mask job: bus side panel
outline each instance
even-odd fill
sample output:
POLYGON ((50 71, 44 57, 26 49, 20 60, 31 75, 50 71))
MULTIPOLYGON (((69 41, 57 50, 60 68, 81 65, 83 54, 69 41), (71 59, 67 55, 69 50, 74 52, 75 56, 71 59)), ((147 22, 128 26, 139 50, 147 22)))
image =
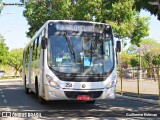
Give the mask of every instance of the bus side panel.
POLYGON ((39 57, 40 63, 39 61, 40 68, 39 66, 40 69, 39 74, 40 72, 38 82, 39 87, 38 85, 39 89, 39 96, 44 97, 44 61, 45 55, 44 57, 45 50, 41 49, 41 45, 42 37, 43 37, 45 33, 44 30, 40 36, 39 41, 39 57))
POLYGON ((40 45, 39 36, 33 43, 32 59, 32 63, 31 67, 32 65, 31 69, 32 73, 31 71, 31 82, 33 91, 37 91, 35 90, 36 88, 35 89, 36 84, 35 86, 37 80, 37 83, 40 78, 40 45))
POLYGON ((23 85, 25 85, 25 72, 26 60, 26 51, 24 51, 23 54, 23 62, 22 73, 22 77, 23 85))
MULTIPOLYGON (((24 77, 23 78, 24 79, 24 82, 25 82, 25 79, 26 79, 26 87, 29 88, 29 74, 28 73, 29 73, 29 57, 30 55, 29 55, 29 50, 31 49, 28 47, 25 52, 25 55, 24 55, 24 68, 23 71, 24 73, 23 73, 24 77)), ((24 83, 25 84, 25 83, 24 83)))
POLYGON ((29 54, 30 52, 29 56, 29 60, 28 73, 28 78, 29 84, 29 88, 33 88, 31 86, 31 80, 32 66, 32 47, 30 47, 30 49, 29 54))

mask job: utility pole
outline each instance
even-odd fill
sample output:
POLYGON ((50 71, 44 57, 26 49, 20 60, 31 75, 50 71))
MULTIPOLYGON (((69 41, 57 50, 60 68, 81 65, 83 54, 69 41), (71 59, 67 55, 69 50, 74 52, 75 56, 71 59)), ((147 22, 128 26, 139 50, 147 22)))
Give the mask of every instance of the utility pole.
POLYGON ((139 53, 139 80, 142 80, 142 65, 141 62, 142 64, 141 57, 142 53, 141 52, 141 48, 140 46, 139 53))

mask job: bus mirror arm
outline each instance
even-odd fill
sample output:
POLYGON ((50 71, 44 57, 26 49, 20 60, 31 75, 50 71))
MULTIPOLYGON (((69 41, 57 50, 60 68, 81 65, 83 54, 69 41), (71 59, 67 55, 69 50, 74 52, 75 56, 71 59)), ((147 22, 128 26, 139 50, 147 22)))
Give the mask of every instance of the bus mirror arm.
POLYGON ((116 44, 116 52, 121 52, 121 41, 117 41, 116 44))
POLYGON ((42 49, 46 49, 47 42, 47 38, 43 37, 41 43, 42 49))

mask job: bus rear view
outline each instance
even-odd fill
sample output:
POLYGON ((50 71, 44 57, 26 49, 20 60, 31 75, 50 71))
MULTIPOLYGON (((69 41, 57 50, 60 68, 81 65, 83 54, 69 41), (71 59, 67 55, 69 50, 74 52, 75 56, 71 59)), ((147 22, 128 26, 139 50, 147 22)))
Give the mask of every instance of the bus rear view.
POLYGON ((35 76, 38 80, 37 85, 39 86, 32 88, 27 87, 33 91, 38 91, 38 95, 41 100, 43 99, 47 101, 52 100, 78 100, 85 101, 88 103, 93 103, 99 99, 115 99, 116 81, 116 49, 111 26, 107 24, 93 22, 75 21, 62 21, 64 20, 58 21, 53 20, 46 22, 45 28, 45 33, 42 40, 41 47, 40 67, 41 71, 39 75, 35 76))

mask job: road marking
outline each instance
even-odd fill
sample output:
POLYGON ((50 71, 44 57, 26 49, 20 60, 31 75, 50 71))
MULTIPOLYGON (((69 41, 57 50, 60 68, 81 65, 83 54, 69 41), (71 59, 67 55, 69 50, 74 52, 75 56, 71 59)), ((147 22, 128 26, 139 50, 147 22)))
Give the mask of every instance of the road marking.
POLYGON ((1 91, 1 94, 3 94, 3 91, 1 91))
POLYGON ((3 98, 6 96, 2 95, 3 98))
POLYGON ((7 101, 8 100, 4 99, 4 103, 7 103, 7 101))

